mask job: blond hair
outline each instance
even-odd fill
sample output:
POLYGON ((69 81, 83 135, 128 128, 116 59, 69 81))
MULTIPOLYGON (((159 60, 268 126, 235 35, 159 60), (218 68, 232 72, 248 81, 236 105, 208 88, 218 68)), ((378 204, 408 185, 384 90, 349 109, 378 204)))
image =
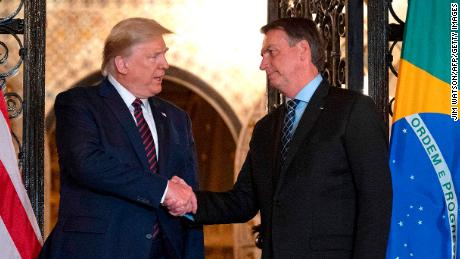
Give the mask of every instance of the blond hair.
POLYGON ((153 19, 143 18, 135 17, 137 18, 130 18, 123 20, 114 26, 105 41, 103 52, 103 58, 101 68, 102 74, 105 76, 110 73, 114 73, 114 66, 113 59, 117 56, 130 54, 131 47, 137 44, 145 42, 153 38, 167 34, 172 32, 161 25, 153 19))

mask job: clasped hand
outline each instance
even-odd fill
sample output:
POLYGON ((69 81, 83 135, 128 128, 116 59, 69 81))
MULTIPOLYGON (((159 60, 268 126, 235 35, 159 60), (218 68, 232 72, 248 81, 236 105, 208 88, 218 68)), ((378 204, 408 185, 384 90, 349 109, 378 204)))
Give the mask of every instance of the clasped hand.
POLYGON ((163 204, 168 209, 170 214, 174 216, 182 216, 187 213, 196 213, 197 207, 197 202, 196 197, 191 187, 182 179, 179 177, 175 176, 168 181, 168 190, 164 199, 163 204))

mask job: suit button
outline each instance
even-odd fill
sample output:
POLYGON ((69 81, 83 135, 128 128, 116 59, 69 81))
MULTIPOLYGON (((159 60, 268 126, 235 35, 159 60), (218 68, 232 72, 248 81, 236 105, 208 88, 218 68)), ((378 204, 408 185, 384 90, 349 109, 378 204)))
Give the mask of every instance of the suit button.
POLYGON ((279 206, 277 207, 281 206, 281 204, 280 200, 275 200, 274 202, 275 206, 279 206))
POLYGON ((146 234, 145 238, 146 236, 146 239, 150 239, 149 240, 153 238, 153 235, 149 233, 150 234, 146 234))

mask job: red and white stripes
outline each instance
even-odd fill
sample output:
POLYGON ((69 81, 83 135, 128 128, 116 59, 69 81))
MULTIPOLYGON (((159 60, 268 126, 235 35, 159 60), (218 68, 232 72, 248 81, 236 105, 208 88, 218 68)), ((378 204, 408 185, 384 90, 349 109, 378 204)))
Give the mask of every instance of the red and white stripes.
POLYGON ((1 89, 0 92, 0 189, 0 259, 23 258, 21 259, 37 258, 42 245, 42 238, 40 232, 33 210, 22 181, 12 140, 11 131, 6 104, 1 89))

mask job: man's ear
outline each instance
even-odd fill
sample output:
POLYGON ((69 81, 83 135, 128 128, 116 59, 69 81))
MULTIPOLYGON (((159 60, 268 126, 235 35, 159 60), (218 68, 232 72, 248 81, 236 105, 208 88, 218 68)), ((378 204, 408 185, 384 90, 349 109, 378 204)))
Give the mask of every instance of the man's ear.
POLYGON ((126 59, 121 56, 117 56, 114 58, 115 68, 119 74, 126 74, 128 71, 128 65, 126 59))
POLYGON ((299 47, 300 51, 300 57, 302 61, 306 61, 311 62, 311 49, 309 44, 306 40, 302 40, 298 42, 297 45, 299 47))

